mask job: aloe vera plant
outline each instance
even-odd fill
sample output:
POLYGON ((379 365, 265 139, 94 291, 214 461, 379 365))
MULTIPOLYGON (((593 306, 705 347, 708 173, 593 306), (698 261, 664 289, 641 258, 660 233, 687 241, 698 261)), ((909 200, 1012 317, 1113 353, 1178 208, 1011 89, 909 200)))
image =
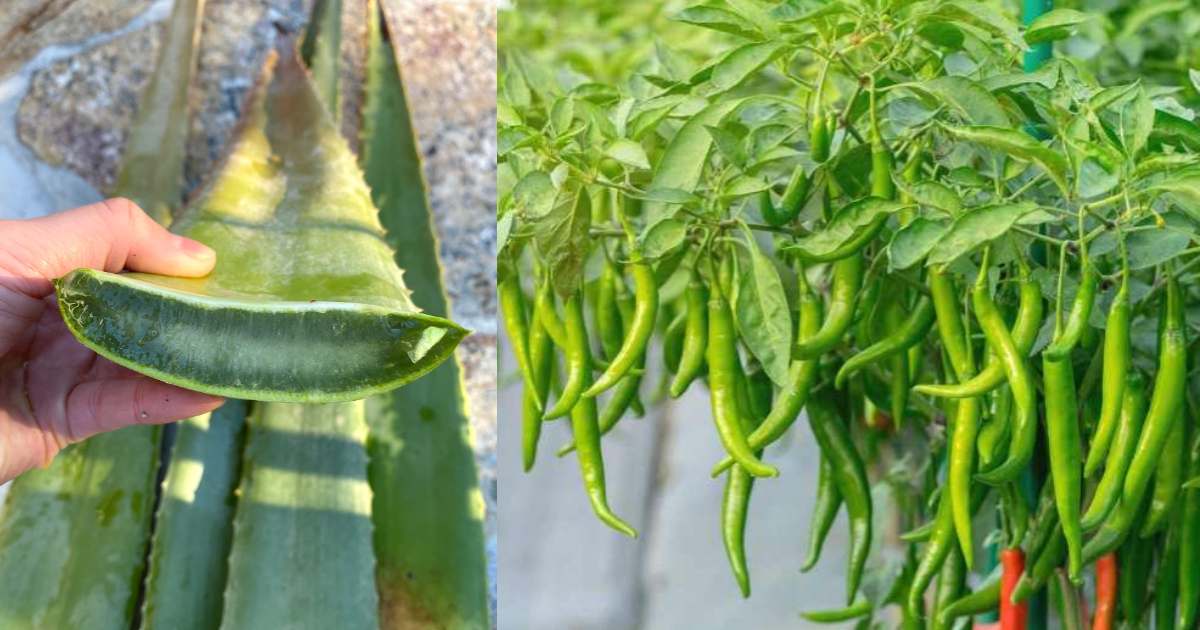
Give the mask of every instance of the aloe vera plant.
POLYGON ((263 86, 263 97, 253 99, 224 165, 172 224, 173 231, 208 244, 219 253, 215 270, 205 278, 189 279, 138 273, 116 274, 78 269, 55 283, 60 309, 70 330, 85 345, 114 362, 155 378, 202 392, 250 400, 313 402, 353 400, 398 387, 428 372, 450 355, 467 332, 449 320, 421 313, 412 303, 352 154, 337 134, 298 61, 284 54, 277 80, 263 86))
MULTIPOLYGON (((471 447, 460 365, 451 359, 421 379, 389 394, 370 397, 367 402, 371 486, 375 489, 373 512, 382 626, 388 628, 483 628, 488 626, 487 577, 482 517, 484 506, 471 447)), ((378 10, 370 10, 367 87, 364 116, 362 166, 398 264, 405 269, 414 300, 436 315, 446 315, 449 311, 416 140, 411 124, 395 52, 384 34, 378 10)))

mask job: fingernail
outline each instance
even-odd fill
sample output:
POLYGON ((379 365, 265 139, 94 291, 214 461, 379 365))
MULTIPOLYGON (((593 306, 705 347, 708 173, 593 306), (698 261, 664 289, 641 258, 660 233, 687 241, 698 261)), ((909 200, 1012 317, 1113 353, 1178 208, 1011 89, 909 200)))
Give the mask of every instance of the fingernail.
POLYGON ((216 255, 215 251, 209 247, 195 240, 178 235, 177 242, 179 249, 191 257, 200 260, 208 261, 214 259, 216 255))

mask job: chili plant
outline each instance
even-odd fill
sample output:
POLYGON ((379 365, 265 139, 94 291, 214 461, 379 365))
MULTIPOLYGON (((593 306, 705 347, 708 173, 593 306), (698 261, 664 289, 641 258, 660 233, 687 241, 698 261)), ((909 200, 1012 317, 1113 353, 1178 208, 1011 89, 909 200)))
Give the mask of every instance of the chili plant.
MULTIPOLYGON (((1033 47, 1056 43, 1067 54, 1108 17, 1060 7, 1020 24, 1009 3, 963 0, 715 1, 667 10, 675 29, 657 40, 645 30, 620 31, 620 8, 573 7, 583 32, 560 37, 541 28, 566 10, 557 2, 531 2, 501 18, 502 59, 499 89, 499 263, 501 308, 525 389, 522 424, 525 467, 535 466, 543 422, 570 415, 574 438, 584 486, 600 519, 622 532, 634 531, 607 507, 601 439, 640 399, 626 385, 654 400, 702 386, 711 398, 715 437, 729 454, 713 471, 727 479, 720 527, 737 585, 748 595, 753 562, 744 551, 746 505, 755 483, 817 483, 808 568, 817 562, 835 514, 846 508, 851 537, 845 609, 808 614, 812 621, 871 620, 893 605, 906 627, 950 625, 955 617, 998 609, 1003 627, 1026 627, 1028 597, 1051 585, 1068 620, 1080 618, 1080 581, 1099 560, 1099 620, 1139 623, 1146 606, 1124 607, 1117 578, 1130 544, 1191 554, 1128 586, 1173 600, 1165 584, 1189 584, 1179 623, 1193 623, 1196 555, 1176 514, 1194 502, 1186 474, 1197 465, 1191 439, 1200 384, 1193 365, 1200 206, 1200 133, 1180 73, 1154 73, 1157 83, 1105 60, 1061 54, 1025 71, 1022 60, 1033 47), (777 479, 771 448, 804 411, 823 454, 819 479, 777 479), (904 566, 888 565, 871 537, 881 514, 903 530, 904 566), (642 365, 654 329, 662 336, 665 366, 642 365), (974 594, 963 587, 968 570, 988 577, 974 594), (995 570, 981 564, 985 544, 1004 560, 995 570), (559 356, 566 357, 566 378, 555 378, 559 356), (908 469, 889 464, 898 452, 908 469)), ((1135 32, 1136 10, 1111 16, 1135 32)), ((636 3, 648 15, 664 4, 636 3)), ((1146 43, 1155 55, 1170 44, 1146 43)))

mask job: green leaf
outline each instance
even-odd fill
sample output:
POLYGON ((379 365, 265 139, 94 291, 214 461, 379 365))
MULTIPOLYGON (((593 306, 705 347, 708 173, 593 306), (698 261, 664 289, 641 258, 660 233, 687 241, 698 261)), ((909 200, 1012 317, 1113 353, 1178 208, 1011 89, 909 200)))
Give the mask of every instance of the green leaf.
POLYGON ((227 575, 227 560, 231 544, 236 489, 242 453, 242 431, 248 405, 243 401, 231 400, 216 411, 178 423, 169 464, 162 483, 142 607, 142 626, 146 628, 201 629, 219 627, 227 575))
POLYGON ((558 204, 552 212, 535 224, 534 237, 542 263, 554 270, 553 281, 556 291, 565 298, 581 286, 584 259, 587 249, 591 210, 590 205, 590 196, 586 187, 580 186, 575 193, 573 202, 569 204, 558 204))
POLYGON ((957 113, 965 120, 973 124, 1003 127, 1010 124, 1009 118, 1000 102, 986 89, 980 84, 965 77, 953 76, 944 76, 909 86, 914 91, 923 93, 939 101, 957 113))
POLYGON ((736 87, 752 75, 760 70, 781 54, 786 49, 783 44, 776 42, 746 44, 734 49, 721 58, 713 68, 710 83, 717 93, 725 92, 736 87))
POLYGON ((955 219, 949 230, 941 238, 929 253, 926 265, 948 264, 973 250, 977 247, 1006 234, 1019 219, 1037 208, 1033 203, 1016 203, 985 206, 971 209, 955 219))
POLYGON ((316 0, 312 12, 300 50, 301 58, 310 71, 314 86, 320 100, 336 123, 340 120, 341 109, 339 84, 340 80, 342 4, 341 0, 316 0))
POLYGON ((652 259, 660 258, 669 254, 682 244, 686 236, 686 227, 685 223, 676 219, 669 219, 659 223, 647 233, 642 242, 643 256, 652 259))
POLYGON ((522 178, 513 189, 513 211, 521 214, 532 220, 536 220, 549 214, 554 207, 558 192, 549 175, 540 171, 533 171, 522 178))
POLYGON ((306 402, 351 400, 399 386, 424 374, 448 357, 467 331, 447 320, 422 314, 411 300, 391 251, 381 238, 383 231, 355 158, 320 101, 294 53, 267 65, 258 87, 248 98, 245 116, 223 165, 176 219, 171 230, 208 244, 218 253, 215 271, 202 278, 181 278, 140 273, 119 274, 79 269, 56 281, 55 288, 64 322, 80 342, 112 361, 149 376, 198 391, 242 399, 306 402))
POLYGON ((937 11, 931 14, 957 22, 968 24, 1001 36, 1021 50, 1026 50, 1027 46, 1016 24, 1007 16, 997 11, 988 4, 971 0, 953 0, 939 5, 937 11))
POLYGON ((685 9, 675 16, 675 20, 749 39, 759 40, 763 39, 763 35, 753 23, 727 8, 711 5, 696 5, 685 9))
POLYGON ((365 401, 316 405, 273 403, 256 405, 247 421, 245 457, 247 462, 239 488, 221 625, 238 628, 279 628, 300 625, 324 628, 371 629, 379 627, 379 602, 376 588, 371 519, 372 488, 367 484, 365 401), (283 575, 304 576, 304 580, 277 580, 283 575))
POLYGON ((770 184, 761 178, 749 176, 739 176, 725 183, 721 190, 720 196, 723 198, 734 198, 743 197, 755 194, 768 189, 770 184))
POLYGON ((1155 115, 1155 109, 1144 87, 1139 86, 1133 98, 1120 109, 1120 127, 1126 152, 1131 158, 1139 155, 1145 147, 1154 125, 1155 115))
POLYGON ((1015 158, 1036 163, 1040 166, 1065 195, 1068 191, 1066 176, 1068 165, 1066 159, 1060 154, 1044 146, 1024 132, 1009 128, 985 126, 957 127, 948 126, 944 128, 957 138, 971 142, 981 144, 989 148, 1003 152, 1015 158))
POLYGON ((1189 68, 1188 73, 1189 79, 1191 83, 1194 90, 1200 93, 1200 70, 1189 68))
POLYGON ((1126 240, 1130 269, 1135 270, 1152 268, 1181 254, 1197 236, 1194 224, 1182 215, 1172 212, 1163 214, 1164 227, 1153 230, 1142 230, 1130 233, 1126 240))
MULTIPOLYGON (((688 120, 673 137, 655 166, 654 174, 649 187, 661 189, 678 189, 687 192, 694 191, 699 182, 713 144, 712 137, 706 127, 716 125, 740 104, 740 100, 728 100, 711 105, 688 120)), ((646 219, 643 235, 657 223, 671 216, 675 210, 667 204, 649 203, 643 209, 646 219)))
POLYGON ((666 204, 689 205, 699 205, 702 200, 697 196, 690 192, 678 189, 668 188, 651 188, 640 195, 633 195, 633 197, 642 200, 666 204))
POLYGON ((623 164, 638 170, 650 170, 650 165, 646 154, 641 144, 632 140, 622 138, 618 138, 611 143, 606 150, 605 154, 623 164))
POLYGON ((1185 212, 1196 220, 1200 222, 1200 168, 1193 167, 1170 173, 1147 186, 1142 192, 1153 197, 1166 194, 1185 212))
POLYGON ((903 270, 911 267, 924 259, 950 228, 950 221, 930 219, 925 217, 917 217, 896 232, 888 245, 889 266, 891 270, 903 270))
POLYGON ((1170 113, 1158 109, 1155 113, 1154 125, 1151 136, 1159 140, 1174 143, 1185 147, 1194 152, 1200 152, 1200 125, 1170 113))
POLYGON ((829 256, 861 234, 864 229, 882 219, 908 206, 903 203, 873 197, 869 197, 851 203, 837 212, 821 230, 797 239, 791 247, 801 252, 807 257, 817 259, 829 256))
POLYGON ((772 381, 779 387, 786 387, 792 341, 792 322, 786 296, 778 272, 770 258, 763 254, 749 229, 743 224, 745 247, 738 249, 740 276, 735 300, 736 318, 740 337, 750 352, 757 358, 772 381))
MULTIPOLYGON (((374 495, 371 512, 376 560, 376 584, 380 600, 380 628, 397 628, 419 622, 446 628, 484 628, 489 626, 483 504, 471 438, 461 367, 457 355, 406 388, 367 399, 369 479, 374 495)), ((439 243, 426 193, 419 146, 412 125, 394 49, 379 31, 377 12, 372 19, 361 163, 397 265, 407 270, 406 280, 415 300, 434 315, 450 315, 439 256, 439 243)), ((389 13, 395 25, 399 14, 389 13)))
POLYGON ((725 160, 740 170, 744 170, 746 159, 745 152, 743 148, 744 133, 740 135, 734 130, 726 127, 708 126, 706 128, 711 136, 718 151, 725 160))
POLYGON ((953 189, 937 181, 931 180, 924 180, 916 182, 910 184, 899 177, 893 177, 898 188, 907 194, 919 205, 923 207, 935 209, 945 213, 953 217, 958 215, 962 209, 962 199, 953 189))
POLYGON ((568 132, 574 119, 575 101, 573 97, 567 96, 556 99, 551 109, 550 123, 552 128, 557 135, 562 136, 568 132))
POLYGON ((1031 45, 1068 38, 1075 33, 1077 26, 1092 18, 1088 14, 1071 9, 1062 8, 1049 11, 1036 18, 1028 27, 1024 35, 1025 41, 1031 45))

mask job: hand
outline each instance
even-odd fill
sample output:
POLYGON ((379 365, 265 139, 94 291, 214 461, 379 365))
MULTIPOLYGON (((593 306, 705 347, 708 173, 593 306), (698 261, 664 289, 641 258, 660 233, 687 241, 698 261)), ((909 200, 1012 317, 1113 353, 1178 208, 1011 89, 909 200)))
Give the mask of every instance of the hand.
POLYGON ((76 341, 61 320, 50 281, 80 267, 116 272, 126 269, 168 275, 194 277, 209 274, 215 263, 216 253, 201 243, 168 232, 127 199, 111 200, 29 221, 0 221, 0 483, 36 466, 46 466, 63 447, 96 434, 138 424, 167 423, 207 412, 221 405, 223 399, 178 388, 131 371, 106 360, 76 341))

